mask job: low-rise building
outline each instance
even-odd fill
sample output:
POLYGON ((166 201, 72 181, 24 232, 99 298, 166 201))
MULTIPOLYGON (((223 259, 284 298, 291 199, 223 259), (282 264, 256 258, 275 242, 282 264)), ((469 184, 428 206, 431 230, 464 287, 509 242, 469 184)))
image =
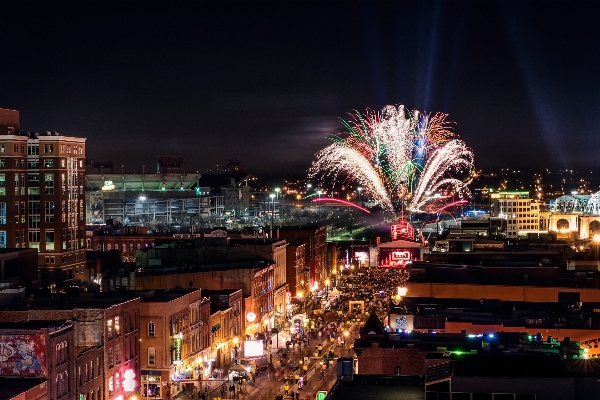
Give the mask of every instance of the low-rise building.
POLYGON ((142 391, 145 396, 157 398, 167 398, 176 394, 182 389, 182 384, 193 380, 204 379, 209 376, 210 366, 207 359, 210 355, 210 344, 205 342, 202 331, 202 327, 206 321, 202 321, 202 305, 201 290, 191 288, 176 290, 149 290, 137 292, 140 297, 140 358, 142 391))

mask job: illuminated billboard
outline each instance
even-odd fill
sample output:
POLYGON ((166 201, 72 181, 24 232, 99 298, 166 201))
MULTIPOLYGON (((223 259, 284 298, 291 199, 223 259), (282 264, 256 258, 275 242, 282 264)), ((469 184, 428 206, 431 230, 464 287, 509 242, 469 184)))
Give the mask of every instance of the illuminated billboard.
POLYGON ((264 347, 263 340, 259 340, 255 341, 246 341, 242 344, 244 344, 244 357, 254 357, 263 356, 264 354, 264 347))
POLYGON ((380 253, 379 266, 389 268, 404 268, 408 262, 413 260, 418 259, 418 254, 414 254, 414 249, 406 248, 408 249, 397 248, 399 249, 380 249, 380 253))
POLYGON ((30 377, 42 377, 46 376, 45 361, 45 335, 0 335, 0 375, 4 376, 8 376, 12 375, 30 377))

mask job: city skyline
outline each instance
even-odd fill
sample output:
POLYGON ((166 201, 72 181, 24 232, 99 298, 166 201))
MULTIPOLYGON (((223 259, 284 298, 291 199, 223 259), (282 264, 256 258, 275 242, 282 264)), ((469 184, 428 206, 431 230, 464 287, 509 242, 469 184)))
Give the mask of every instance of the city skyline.
POLYGON ((111 161, 127 170, 151 169, 158 155, 182 155, 190 170, 211 168, 227 159, 240 159, 250 169, 302 173, 308 169, 314 153, 331 143, 326 137, 345 130, 339 121, 355 110, 380 109, 387 104, 402 104, 422 111, 447 113, 455 131, 474 151, 476 169, 502 165, 567 167, 598 166, 594 149, 599 143, 592 130, 598 125, 594 111, 599 99, 593 88, 599 79, 594 69, 600 48, 593 17, 599 6, 591 2, 399 2, 199 2, 57 2, 31 2, 0 2, 0 53, 7 62, 0 64, 0 107, 20 110, 22 131, 57 131, 63 135, 87 138, 89 156, 96 161, 111 161))

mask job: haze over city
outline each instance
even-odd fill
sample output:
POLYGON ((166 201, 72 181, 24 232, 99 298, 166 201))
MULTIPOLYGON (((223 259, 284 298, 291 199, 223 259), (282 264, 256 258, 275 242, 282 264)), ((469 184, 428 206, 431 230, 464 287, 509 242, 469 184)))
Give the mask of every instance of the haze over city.
POLYGON ((0 106, 20 110, 22 131, 53 131, 87 138, 88 156, 97 161, 111 161, 132 171, 141 170, 141 165, 153 166, 158 155, 184 155, 189 170, 209 169, 229 158, 240 159, 251 169, 305 173, 314 153, 329 144, 326 136, 345 130, 339 120, 355 110, 380 109, 387 104, 403 104, 414 110, 449 113, 448 121, 455 121, 454 130, 474 150, 476 167, 516 166, 547 167, 599 166, 596 156, 599 100, 597 71, 600 37, 596 24, 598 2, 458 1, 346 2, 336 1, 252 2, 148 2, 144 1, 72 2, 4 1, 0 3, 0 53, 4 61, 0 66, 0 106))

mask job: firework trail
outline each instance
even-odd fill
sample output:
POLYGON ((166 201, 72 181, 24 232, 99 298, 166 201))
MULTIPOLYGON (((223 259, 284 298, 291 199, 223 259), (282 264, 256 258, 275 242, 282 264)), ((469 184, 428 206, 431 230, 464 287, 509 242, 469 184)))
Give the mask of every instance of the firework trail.
POLYGON ((408 200, 408 210, 415 212, 422 211, 422 207, 428 203, 435 192, 444 190, 463 195, 469 195, 467 184, 460 176, 469 176, 473 168, 473 153, 449 128, 449 124, 446 120, 447 114, 439 113, 433 115, 407 109, 402 105, 396 106, 387 106, 379 112, 368 110, 363 114, 354 113, 350 121, 342 121, 348 132, 331 137, 334 143, 317 153, 309 172, 311 178, 318 176, 324 179, 342 179, 347 183, 355 183, 361 185, 374 201, 378 202, 385 210, 395 211, 394 204, 408 200))

